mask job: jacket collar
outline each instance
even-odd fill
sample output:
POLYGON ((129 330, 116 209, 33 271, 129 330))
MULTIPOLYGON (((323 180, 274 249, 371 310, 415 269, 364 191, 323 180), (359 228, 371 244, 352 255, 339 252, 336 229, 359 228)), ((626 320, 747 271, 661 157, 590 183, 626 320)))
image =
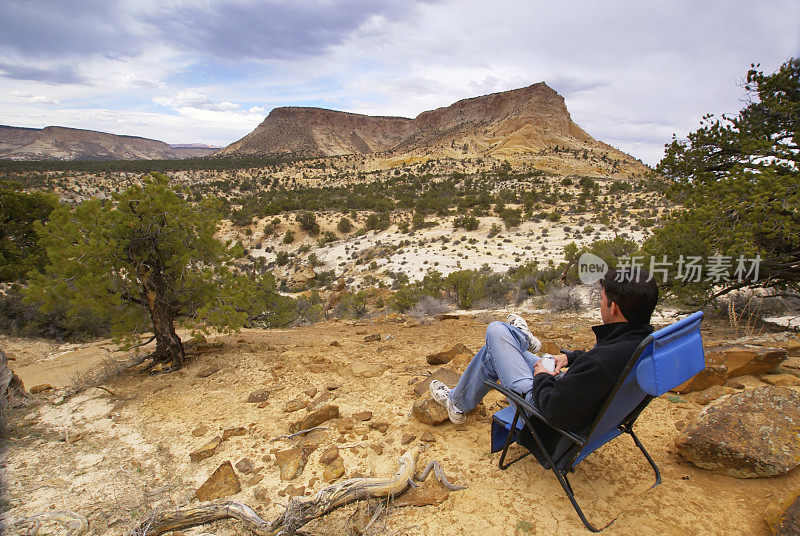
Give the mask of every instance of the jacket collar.
POLYGON ((596 336, 597 345, 607 340, 614 339, 621 336, 629 334, 638 335, 642 335, 642 339, 654 331, 653 325, 634 324, 627 322, 617 322, 598 325, 591 327, 596 336))

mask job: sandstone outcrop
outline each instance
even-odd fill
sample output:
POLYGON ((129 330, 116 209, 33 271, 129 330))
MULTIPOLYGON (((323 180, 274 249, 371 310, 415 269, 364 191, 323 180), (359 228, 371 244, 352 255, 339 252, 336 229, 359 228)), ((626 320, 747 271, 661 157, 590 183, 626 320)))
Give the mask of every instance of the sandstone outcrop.
POLYGON ((785 387, 765 387, 731 395, 727 399, 709 407, 699 416, 697 421, 688 425, 675 440, 680 455, 697 466, 732 477, 745 478, 770 476, 784 474, 800 464, 800 393, 785 387))
POLYGON ((730 378, 741 376, 762 374, 774 371, 786 358, 787 350, 783 348, 761 346, 744 344, 714 346, 705 349, 706 368, 692 378, 674 390, 679 393, 684 393, 703 390, 713 385, 722 385, 730 378))
POLYGON ((459 154, 489 154, 501 156, 522 152, 530 153, 553 147, 597 150, 618 159, 634 163, 633 158, 607 145, 595 140, 572 121, 563 97, 544 83, 540 82, 523 88, 460 100, 449 106, 423 112, 414 118, 370 116, 318 108, 300 107, 276 107, 254 131, 223 149, 217 154, 223 156, 268 155, 286 155, 312 157, 385 153, 429 153, 436 148, 458 149, 459 154))

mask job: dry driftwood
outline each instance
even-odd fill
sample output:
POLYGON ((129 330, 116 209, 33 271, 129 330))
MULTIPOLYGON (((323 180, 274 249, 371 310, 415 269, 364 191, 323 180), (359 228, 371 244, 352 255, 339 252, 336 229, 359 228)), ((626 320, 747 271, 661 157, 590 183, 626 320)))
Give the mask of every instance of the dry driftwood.
MULTIPOLYGON (((360 499, 397 496, 415 483, 411 480, 414 476, 419 447, 414 447, 402 455, 399 460, 399 469, 391 479, 365 478, 349 479, 329 486, 321 490, 312 498, 292 498, 283 513, 274 520, 267 521, 259 517, 253 509, 242 503, 232 501, 221 503, 208 503, 173 511, 158 513, 138 526, 132 533, 141 536, 154 536, 170 531, 179 530, 227 518, 234 518, 243 523, 250 532, 258 536, 289 536, 297 533, 300 528, 311 520, 320 517, 341 506, 360 499)), ((437 476, 444 477, 437 463, 431 462, 424 472, 423 478, 427 475, 431 467, 435 467, 437 476)), ((459 486, 452 486, 443 478, 443 483, 451 489, 464 489, 459 486)))

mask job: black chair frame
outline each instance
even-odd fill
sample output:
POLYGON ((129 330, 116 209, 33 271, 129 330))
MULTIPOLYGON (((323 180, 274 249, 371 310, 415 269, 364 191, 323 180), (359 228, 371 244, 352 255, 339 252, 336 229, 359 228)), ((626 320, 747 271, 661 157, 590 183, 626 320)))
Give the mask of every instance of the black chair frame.
MULTIPOLYGON (((635 365, 642 353, 653 340, 653 336, 648 336, 637 348, 585 436, 565 430, 553 425, 536 409, 518 394, 493 381, 485 381, 485 385, 502 393, 516 406, 516 412, 503 448, 498 466, 503 470, 532 453, 530 450, 509 463, 504 463, 510 445, 515 442, 517 433, 516 426, 520 417, 533 438, 539 451, 544 457, 566 494, 576 512, 587 529, 592 532, 600 532, 612 524, 616 517, 600 529, 593 526, 587 519, 577 501, 567 476, 570 471, 574 472, 574 462, 587 442, 619 390, 635 365), (531 417, 545 424, 573 443, 577 448, 571 448, 558 464, 554 461, 535 430, 531 417)), ((654 397, 646 395, 636 408, 624 418, 617 428, 620 432, 629 434, 654 471, 655 475, 655 482, 650 489, 661 483, 661 474, 656 464, 631 428, 640 414, 654 397)))

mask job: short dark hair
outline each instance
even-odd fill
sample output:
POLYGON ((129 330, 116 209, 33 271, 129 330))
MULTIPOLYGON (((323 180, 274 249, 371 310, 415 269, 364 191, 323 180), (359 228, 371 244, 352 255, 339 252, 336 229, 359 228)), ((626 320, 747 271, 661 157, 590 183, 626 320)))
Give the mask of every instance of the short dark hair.
POLYGON ((650 324, 650 319, 658 300, 658 286, 654 279, 650 277, 646 270, 637 270, 622 272, 613 269, 608 271, 600 281, 600 285, 604 289, 608 301, 616 303, 626 320, 633 324, 650 324))

